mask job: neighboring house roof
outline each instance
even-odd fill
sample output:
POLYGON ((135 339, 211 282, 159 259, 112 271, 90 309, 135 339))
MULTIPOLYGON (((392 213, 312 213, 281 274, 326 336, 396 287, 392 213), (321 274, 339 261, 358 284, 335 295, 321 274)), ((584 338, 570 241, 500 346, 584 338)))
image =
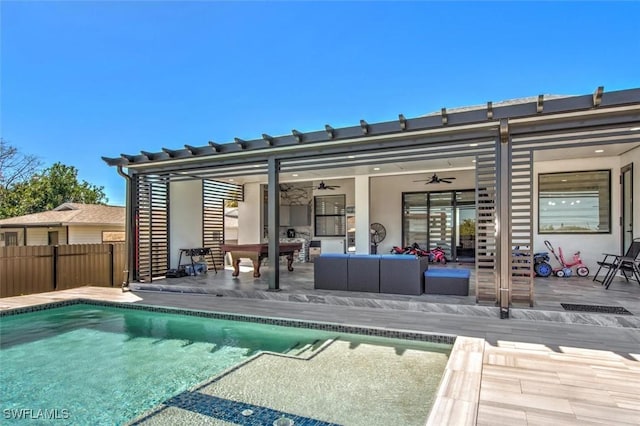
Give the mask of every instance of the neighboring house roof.
POLYGON ((0 220, 0 228, 32 226, 64 226, 75 225, 96 226, 100 225, 119 226, 125 226, 125 207, 76 203, 64 203, 53 210, 0 220))

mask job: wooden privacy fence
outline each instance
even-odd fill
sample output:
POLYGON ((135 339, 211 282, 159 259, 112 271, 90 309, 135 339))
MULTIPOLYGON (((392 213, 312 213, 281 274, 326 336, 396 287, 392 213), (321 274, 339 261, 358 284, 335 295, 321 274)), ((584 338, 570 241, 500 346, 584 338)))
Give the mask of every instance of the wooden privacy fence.
POLYGON ((0 297, 6 297, 67 289, 89 285, 107 287, 120 287, 124 276, 123 272, 126 268, 126 243, 116 244, 80 244, 53 246, 22 246, 0 247, 0 297))

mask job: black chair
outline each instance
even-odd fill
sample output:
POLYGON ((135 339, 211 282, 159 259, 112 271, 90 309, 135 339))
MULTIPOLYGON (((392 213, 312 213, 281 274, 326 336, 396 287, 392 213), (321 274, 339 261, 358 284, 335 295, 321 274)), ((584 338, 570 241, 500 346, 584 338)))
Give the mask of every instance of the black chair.
POLYGON ((622 272, 626 280, 628 281, 630 277, 634 277, 640 284, 640 270, 638 266, 638 258, 640 255, 640 238, 636 238, 632 242, 627 251, 624 255, 619 255, 607 253, 604 253, 604 260, 597 262, 599 268, 594 276, 593 281, 599 282, 608 289, 613 279, 618 272, 622 272), (601 270, 606 270, 606 274, 602 280, 598 280, 597 278, 601 270))

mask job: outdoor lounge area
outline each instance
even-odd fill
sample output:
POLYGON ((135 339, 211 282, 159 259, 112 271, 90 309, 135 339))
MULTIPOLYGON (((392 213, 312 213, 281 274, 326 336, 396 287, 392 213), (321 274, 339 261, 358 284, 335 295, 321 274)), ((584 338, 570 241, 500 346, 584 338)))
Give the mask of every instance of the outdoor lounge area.
MULTIPOLYGON (((277 259, 284 244, 300 244, 299 261, 330 254, 337 267, 315 271, 317 290, 423 297, 456 297, 478 305, 499 306, 503 311, 516 306, 538 307, 542 294, 533 273, 534 257, 548 239, 570 259, 570 253, 593 272, 603 252, 622 253, 635 233, 632 223, 640 223, 640 209, 633 209, 627 200, 640 197, 633 170, 640 167, 640 88, 612 91, 599 87, 592 93, 581 95, 541 95, 439 111, 412 118, 403 116, 377 124, 361 120, 358 125, 287 134, 223 143, 213 143, 103 158, 106 163, 123 171, 129 190, 129 212, 127 228, 131 245, 127 282, 132 285, 153 285, 169 270, 177 267, 179 250, 188 247, 208 247, 219 269, 232 246, 259 245, 267 259, 261 280, 273 294, 285 289, 289 279, 302 279, 297 263, 292 274, 277 259), (440 252, 448 267, 460 260, 469 273, 444 271, 445 277, 419 268, 396 281, 395 264, 382 257, 396 247, 417 246, 431 253, 440 252), (225 227, 225 210, 229 204, 237 208, 237 230, 232 241, 225 227)), ((572 298, 582 297, 580 288, 572 298)))

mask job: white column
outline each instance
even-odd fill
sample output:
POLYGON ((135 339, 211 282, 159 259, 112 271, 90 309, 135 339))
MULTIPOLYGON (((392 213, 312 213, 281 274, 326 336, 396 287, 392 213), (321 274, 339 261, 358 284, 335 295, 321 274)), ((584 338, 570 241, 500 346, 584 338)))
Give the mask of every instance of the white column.
MULTIPOLYGON (((169 227, 170 249, 170 268, 178 268, 179 253, 179 249, 184 248, 193 248, 202 247, 203 243, 203 213, 202 184, 202 180, 185 181, 171 182, 169 190, 170 198, 169 227)), ((184 257, 182 260, 184 264, 184 257)))
POLYGON ((262 223, 263 206, 262 203, 263 199, 261 191, 261 185, 258 183, 249 183, 244 185, 244 201, 238 203, 238 244, 248 244, 261 243, 263 234, 262 223))
POLYGON ((356 254, 368 254, 370 251, 370 176, 355 176, 355 219, 356 236, 355 240, 356 244, 356 254))

